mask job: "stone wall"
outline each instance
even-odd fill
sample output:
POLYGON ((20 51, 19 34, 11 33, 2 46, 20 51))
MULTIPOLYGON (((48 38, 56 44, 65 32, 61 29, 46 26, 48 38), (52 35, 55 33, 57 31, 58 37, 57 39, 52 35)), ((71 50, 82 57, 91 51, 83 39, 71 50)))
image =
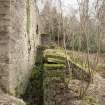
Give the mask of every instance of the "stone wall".
POLYGON ((41 38, 41 45, 49 45, 51 42, 49 34, 42 34, 39 36, 41 36, 40 40, 41 38))
POLYGON ((18 99, 12 96, 2 93, 0 93, 0 105, 26 105, 24 101, 23 103, 23 100, 18 99))
MULTIPOLYGON (((43 91, 44 105, 80 105, 75 103, 78 99, 80 102, 79 98, 80 96, 80 92, 81 86, 87 87, 87 83, 91 80, 91 78, 89 74, 86 70, 87 69, 82 67, 84 66, 80 65, 68 57, 70 59, 68 59, 70 67, 68 67, 66 60, 65 52, 63 50, 57 49, 46 49, 44 52, 44 62, 43 66, 44 70, 43 79, 43 91), (82 85, 80 84, 82 83, 82 85)), ((89 105, 91 105, 90 103, 89 105)))
POLYGON ((68 105, 67 102, 65 95, 66 91, 64 90, 66 90, 65 79, 65 69, 56 69, 54 70, 45 70, 44 77, 43 87, 44 89, 44 104, 47 105, 68 105))
POLYGON ((24 91, 29 77, 35 61, 35 57, 36 47, 39 43, 39 36, 40 35, 36 34, 36 28, 38 23, 37 18, 38 14, 37 13, 36 5, 34 0, 0 0, 0 86, 2 89, 4 91, 13 95, 19 96, 19 95, 23 94, 24 91))
POLYGON ((10 11, 9 13, 10 5, 9 0, 0 0, 0 89, 1 87, 3 91, 7 92, 9 84, 9 80, 8 82, 9 78, 9 51, 8 53, 9 49, 9 35, 10 21, 10 11))

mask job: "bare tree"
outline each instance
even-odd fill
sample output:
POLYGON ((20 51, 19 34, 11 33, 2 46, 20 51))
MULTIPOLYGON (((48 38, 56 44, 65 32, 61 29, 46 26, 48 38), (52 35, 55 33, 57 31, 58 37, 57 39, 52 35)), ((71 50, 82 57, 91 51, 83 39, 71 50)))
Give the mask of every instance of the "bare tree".
MULTIPOLYGON (((86 65, 88 65, 88 71, 90 75, 91 79, 92 79, 93 76, 93 72, 90 67, 89 56, 89 31, 88 27, 89 23, 89 0, 77 0, 79 7, 80 22, 80 31, 83 39, 81 40, 83 40, 83 44, 86 45, 84 47, 88 48, 86 50, 87 56, 86 65)), ((87 87, 82 86, 82 82, 81 84, 80 97, 81 98, 83 98, 84 97, 91 82, 92 81, 89 81, 86 86, 87 87)), ((83 79, 84 81, 84 78, 83 79)))

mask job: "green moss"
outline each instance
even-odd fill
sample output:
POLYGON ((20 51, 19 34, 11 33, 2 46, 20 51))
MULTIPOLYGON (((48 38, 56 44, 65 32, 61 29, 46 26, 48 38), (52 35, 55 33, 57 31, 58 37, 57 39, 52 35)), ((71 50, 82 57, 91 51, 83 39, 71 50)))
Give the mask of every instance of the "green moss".
POLYGON ((63 60, 52 58, 47 58, 47 61, 50 63, 54 63, 61 64, 65 64, 65 61, 63 60))
POLYGON ((84 67, 78 63, 74 61, 70 60, 70 62, 81 70, 86 71, 84 72, 88 72, 87 69, 89 69, 84 67))
POLYGON ((70 63, 71 68, 74 68, 73 72, 72 70, 72 75, 74 78, 78 78, 80 80, 90 81, 91 80, 91 76, 89 72, 91 70, 92 72, 92 69, 91 68, 87 68, 89 67, 85 64, 82 64, 80 60, 79 62, 79 58, 75 59, 72 59, 74 58, 69 56, 71 55, 66 55, 64 50, 60 49, 48 49, 44 51, 44 58, 46 62, 45 66, 44 64, 44 69, 47 70, 51 70, 62 69, 66 68, 67 64, 66 65, 66 60, 67 58, 70 63), (49 63, 51 64, 46 64, 49 63))
POLYGON ((51 62, 55 63, 53 62, 58 63, 59 62, 60 63, 64 63, 66 58, 65 54, 59 51, 54 49, 55 50, 49 49, 48 49, 44 51, 44 56, 47 61, 51 62))
MULTIPOLYGON (((75 59, 72 59, 74 58, 70 56, 70 54, 66 56, 65 51, 62 49, 48 49, 44 51, 44 56, 46 60, 46 61, 54 63, 54 62, 57 63, 65 63, 65 62, 67 58, 69 62, 82 70, 88 73, 89 69, 87 64, 82 63, 79 58, 75 59)), ((92 69, 91 70, 92 72, 92 69)))
POLYGON ((55 71, 51 72, 52 71, 46 73, 47 78, 48 77, 64 77, 64 73, 62 71, 60 72, 55 71))
POLYGON ((64 50, 56 49, 48 49, 44 51, 44 55, 50 55, 48 54, 52 55, 56 55, 63 56, 64 58, 65 55, 64 50))
POLYGON ((102 70, 105 69, 105 64, 99 64, 98 63, 97 68, 102 70))
POLYGON ((49 34, 45 33, 43 33, 39 35, 43 36, 49 36, 49 34))
POLYGON ((91 96, 88 96, 84 97, 84 98, 80 105, 100 105, 97 99, 91 96))
POLYGON ((40 46, 36 47, 44 50, 49 48, 49 46, 45 45, 38 45, 40 46))
POLYGON ((52 70, 59 69, 63 69, 67 67, 63 64, 44 64, 44 70, 52 70))
POLYGON ((65 58, 61 56, 57 55, 51 55, 49 54, 45 56, 45 58, 46 60, 50 58, 55 59, 61 60, 65 61, 65 58))

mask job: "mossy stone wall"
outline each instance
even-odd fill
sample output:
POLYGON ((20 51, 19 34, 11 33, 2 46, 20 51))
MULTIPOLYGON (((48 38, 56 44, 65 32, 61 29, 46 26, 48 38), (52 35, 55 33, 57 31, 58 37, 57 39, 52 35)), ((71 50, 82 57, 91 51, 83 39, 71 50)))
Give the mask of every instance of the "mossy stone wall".
POLYGON ((73 94, 76 94, 76 97, 79 97, 79 93, 78 92, 76 93, 71 93, 71 91, 69 87, 69 81, 72 81, 74 79, 81 80, 85 80, 83 81, 88 82, 90 79, 89 73, 86 71, 85 70, 82 66, 79 66, 76 62, 71 59, 68 59, 68 60, 70 64, 70 71, 69 71, 66 58, 65 52, 61 50, 51 49, 46 49, 44 52, 44 66, 43 64, 44 71, 43 82, 43 86, 44 94, 43 92, 44 101, 44 105, 70 105, 70 102, 75 95, 73 94), (72 75, 70 74, 71 72, 72 74, 72 75))
POLYGON ((64 105, 64 102, 66 105, 64 93, 62 92, 64 92, 66 88, 65 81, 65 73, 66 75, 65 69, 58 69, 60 68, 52 70, 51 69, 49 70, 45 70, 44 73, 44 78, 43 85, 44 95, 43 93, 44 97, 44 105, 64 105))

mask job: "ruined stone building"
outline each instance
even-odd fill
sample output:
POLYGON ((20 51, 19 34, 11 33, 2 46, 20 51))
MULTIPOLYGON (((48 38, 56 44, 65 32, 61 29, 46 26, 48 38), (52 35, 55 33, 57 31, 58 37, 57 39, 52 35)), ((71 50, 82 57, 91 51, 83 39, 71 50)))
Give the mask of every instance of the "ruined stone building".
MULTIPOLYGON (((70 51, 65 48, 61 48, 53 43, 51 43, 51 39, 48 34, 44 33, 43 35, 43 26, 41 20, 39 22, 39 18, 36 0, 0 0, 0 105, 27 105, 25 104, 32 105, 80 105, 81 102, 85 105, 105 105, 105 86, 102 84, 105 84, 105 79, 97 75, 95 77, 93 74, 93 69, 87 64, 85 60, 80 60, 87 55, 83 52, 84 55, 82 57, 80 51, 80 59, 77 51, 70 51), (86 99, 83 97, 86 93, 82 92, 86 89, 88 98, 86 99), (92 81, 94 76, 95 78, 91 85, 91 79, 92 81), (77 54, 77 58, 73 57, 77 54), (89 74, 91 70, 92 74, 89 74), (99 104, 99 100, 101 103, 103 104, 99 104), (86 88, 89 87, 89 90, 86 88), (96 86, 99 85, 99 87, 96 86)), ((60 43, 63 45, 62 37, 60 37, 60 43)))
MULTIPOLYGON (((35 61, 35 57, 36 47, 39 43, 39 35, 37 31, 38 25, 38 15, 35 0, 0 0, 0 91, 1 89, 0 97, 0 105, 1 105, 2 101, 5 98, 1 96, 3 96, 7 97, 7 101, 4 101, 8 103, 10 101, 9 97, 8 95, 9 95, 14 96, 18 96, 18 97, 23 94, 25 89, 27 85, 27 82, 29 77, 35 61), (5 96, 4 93, 7 94, 5 96), (3 95, 1 95, 2 92, 3 94, 3 95)), ((15 99, 13 98, 13 100, 17 100, 15 99)), ((12 96, 11 98, 12 101, 12 96)))

